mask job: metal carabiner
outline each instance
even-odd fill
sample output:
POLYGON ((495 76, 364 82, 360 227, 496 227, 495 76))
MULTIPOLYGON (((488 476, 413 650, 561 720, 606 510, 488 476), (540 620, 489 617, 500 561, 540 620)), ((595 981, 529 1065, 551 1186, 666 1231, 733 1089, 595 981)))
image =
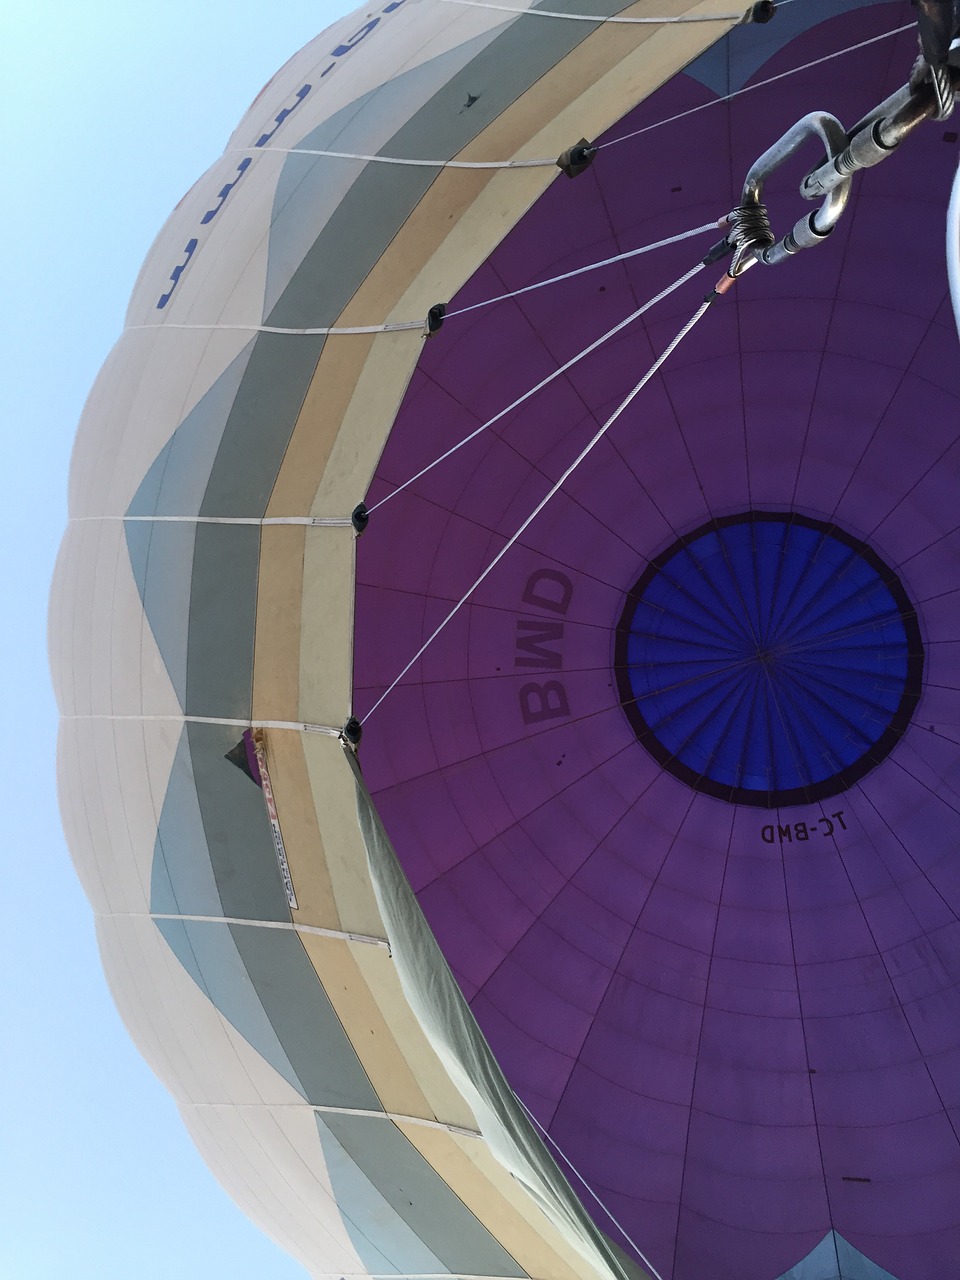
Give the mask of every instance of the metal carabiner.
MULTIPOLYGON (((825 112, 812 112, 801 119, 761 156, 750 169, 744 182, 741 209, 760 208, 763 186, 771 174, 797 152, 809 138, 816 138, 823 144, 829 161, 843 153, 848 141, 846 131, 835 117, 825 112)), ((765 245, 752 245, 752 257, 741 261, 738 273, 757 261, 770 265, 778 265, 800 250, 818 244, 830 234, 844 211, 850 194, 852 178, 844 177, 826 193, 816 193, 823 196, 821 206, 811 214, 801 218, 791 230, 779 240, 765 245)), ((809 195, 801 185, 801 193, 808 199, 818 197, 809 195)))
POLYGON ((850 130, 847 143, 841 154, 829 157, 806 176, 801 185, 801 192, 807 199, 817 199, 849 178, 857 171, 874 166, 891 154, 913 130, 928 119, 942 119, 949 115, 960 79, 960 70, 952 65, 934 70, 920 63, 925 77, 915 83, 913 79, 882 102, 850 130))

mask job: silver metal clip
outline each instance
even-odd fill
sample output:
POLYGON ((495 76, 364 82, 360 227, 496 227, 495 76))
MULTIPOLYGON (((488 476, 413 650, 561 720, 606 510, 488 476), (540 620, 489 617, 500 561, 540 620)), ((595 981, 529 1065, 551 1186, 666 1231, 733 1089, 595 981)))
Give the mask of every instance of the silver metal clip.
POLYGON ((932 76, 917 83, 909 82, 881 103, 850 130, 848 141, 839 155, 831 155, 804 179, 800 191, 807 199, 816 199, 847 181, 854 172, 876 165, 898 147, 905 138, 926 119, 945 119, 953 105, 953 97, 960 74, 954 67, 947 67, 931 72, 931 68, 924 68, 932 76))
POLYGON ((949 50, 949 61, 932 68, 921 57, 908 83, 881 103, 847 133, 835 116, 817 111, 802 118, 755 162, 746 177, 740 206, 727 218, 731 229, 726 241, 734 248, 734 262, 727 274, 733 280, 756 261, 775 266, 802 249, 818 244, 831 233, 847 205, 854 173, 876 165, 893 151, 923 120, 947 118, 960 83, 960 42, 954 41, 949 50), (797 222, 791 231, 775 243, 761 198, 766 179, 810 138, 820 139, 827 156, 800 182, 800 193, 805 199, 822 201, 818 210, 797 222))
MULTIPOLYGON (((825 148, 829 163, 842 154, 847 146, 847 134, 838 120, 826 112, 812 112, 800 120, 789 130, 754 163, 744 180, 742 207, 760 206, 763 187, 770 175, 796 153, 809 138, 818 139, 825 148)), ((757 261, 770 265, 778 265, 800 250, 818 244, 831 233, 843 212, 849 198, 852 180, 850 176, 839 175, 828 190, 809 192, 801 184, 801 194, 808 199, 822 198, 821 207, 798 221, 791 231, 773 243, 763 247, 754 247, 751 261, 744 261, 741 270, 757 261)))

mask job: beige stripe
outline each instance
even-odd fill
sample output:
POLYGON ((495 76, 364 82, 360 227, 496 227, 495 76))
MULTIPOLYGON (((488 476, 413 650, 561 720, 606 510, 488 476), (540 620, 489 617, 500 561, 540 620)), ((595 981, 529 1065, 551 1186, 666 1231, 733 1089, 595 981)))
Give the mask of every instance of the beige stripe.
POLYGON ((531 1276, 548 1277, 552 1280, 583 1280, 597 1274, 579 1255, 570 1250, 558 1232, 529 1197, 521 1193, 517 1183, 496 1160, 486 1143, 473 1143, 459 1135, 400 1123, 399 1128, 481 1221, 493 1226, 497 1239, 531 1276))
POLYGON ((305 937, 304 946, 385 1110, 413 1116, 476 1133, 476 1119, 449 1079, 406 1006, 390 955, 378 952, 379 963, 369 964, 368 948, 324 937, 305 937))
MULTIPOLYGON (((311 711, 310 722, 342 726, 350 715, 352 681, 355 536, 352 529, 336 529, 327 527, 308 530, 304 543, 302 597, 300 602, 299 709, 311 711)), ((278 618, 275 623, 297 629, 296 607, 294 616, 278 618)), ((259 683, 259 663, 255 662, 255 692, 259 683)))
MULTIPOLYGON (((324 853, 324 843, 319 829, 302 742, 299 735, 266 732, 263 740, 291 877, 297 897, 298 909, 292 913, 295 924, 357 932, 352 926, 345 926, 339 913, 324 853)), ((382 926, 378 922, 375 928, 358 930, 371 936, 384 937, 382 926)))
MULTIPOLYGON (((311 860, 323 859, 341 929, 347 932, 383 937, 384 928, 369 877, 366 855, 359 831, 353 778, 339 742, 333 739, 303 735, 300 740, 308 779, 308 795, 313 805, 318 836, 312 849, 305 851, 311 860)), ((303 876, 291 863, 298 894, 303 876)), ((267 745, 272 777, 274 773, 270 738, 267 745)), ((281 825, 286 833, 284 812, 278 803, 281 825)))
POLYGON ((361 947, 352 947, 351 951, 370 989, 381 1015, 401 1049, 408 1064, 434 1113, 450 1124, 468 1129, 477 1125, 472 1110, 453 1083, 408 1005, 399 983, 393 960, 381 953, 371 964, 372 952, 361 947))
POLYGON ((300 599, 303 583, 304 546, 306 531, 303 527, 277 526, 262 529, 258 585, 255 663, 258 676, 254 688, 253 713, 254 719, 295 720, 299 699, 300 599))
MULTIPOLYGON (((358 338, 346 342, 332 339, 325 343, 315 374, 310 384, 267 509, 268 516, 308 511, 314 499, 318 481, 362 370, 375 342, 372 337, 358 338)), ((419 335, 407 335, 408 361, 415 362, 419 354, 421 342, 419 335)), ((356 503, 364 496, 361 492, 356 497, 356 503)))

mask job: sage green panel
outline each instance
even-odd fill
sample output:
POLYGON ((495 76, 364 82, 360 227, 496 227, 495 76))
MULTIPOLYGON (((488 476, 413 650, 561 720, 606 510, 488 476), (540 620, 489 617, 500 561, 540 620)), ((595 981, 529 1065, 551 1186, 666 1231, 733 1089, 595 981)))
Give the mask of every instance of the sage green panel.
MULTIPOLYGON (((131 566, 148 622, 182 708, 186 708, 188 693, 187 666, 194 563, 197 552, 196 526, 191 523, 150 522, 150 516, 195 516, 199 511, 226 424, 254 345, 251 341, 232 362, 181 423, 147 471, 127 509, 125 525, 125 535, 131 566)), ((239 701, 243 703, 243 677, 238 679, 239 701)), ((227 653, 234 653, 237 644, 233 640, 227 644, 227 653)), ((241 673, 247 660, 240 654, 241 673)), ((249 571, 242 577, 249 583, 249 571)), ((201 540, 201 555, 206 544, 201 540)))
MULTIPOLYGON (((284 454, 322 349, 323 337, 262 333, 257 337, 224 428, 221 441, 199 513, 208 517, 261 517, 265 510, 284 454)), ((323 322, 311 320, 304 323, 311 328, 323 322)), ((318 314, 315 300, 312 312, 318 314)))
MULTIPOLYGON (((190 584, 189 631, 186 682, 186 712, 193 716, 249 720, 251 715, 254 645, 260 542, 260 527, 224 524, 197 524, 190 584)), ((161 623, 155 608, 146 611, 152 627, 161 623)))
POLYGON ((126 520, 124 529, 130 564, 148 622, 181 708, 187 704, 187 678, 191 585, 196 527, 189 523, 158 523, 126 520))
POLYGON ((188 735, 185 727, 175 755, 161 811, 152 865, 150 908, 153 913, 216 916, 223 914, 205 834, 190 754, 188 735))
MULTIPOLYGON (((386 1201, 378 1189, 337 1139, 321 1115, 316 1115, 316 1121, 328 1175, 342 1220, 363 1267, 372 1276, 395 1274, 407 1276, 444 1274, 446 1268, 414 1231, 386 1201)), ((379 1123, 393 1125, 385 1119, 379 1123)))
POLYGON ((298 936, 292 931, 236 926, 229 927, 246 972, 278 1041, 291 1064, 306 1100, 315 1105, 382 1111, 381 1104, 298 936))
POLYGON ((262 790, 242 771, 223 757, 235 745, 242 731, 236 727, 190 723, 187 727, 195 788, 202 818, 207 853, 224 914, 230 918, 290 922, 290 912, 277 860, 262 790))
MULTIPOLYGON (((324 1115, 321 1120, 395 1213, 451 1273, 459 1275, 502 1276, 523 1277, 526 1273, 395 1125, 375 1118, 349 1115, 324 1115)), ((383 1253, 391 1246, 386 1239, 377 1243, 383 1253)), ((352 1206, 346 1201, 343 1208, 348 1215, 352 1206)), ((341 1188, 333 1187, 339 1201, 341 1188)))

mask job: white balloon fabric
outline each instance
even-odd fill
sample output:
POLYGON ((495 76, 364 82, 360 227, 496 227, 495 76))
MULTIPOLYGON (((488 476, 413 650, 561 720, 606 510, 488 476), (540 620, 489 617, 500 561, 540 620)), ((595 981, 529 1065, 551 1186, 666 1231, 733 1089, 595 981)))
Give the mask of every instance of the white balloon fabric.
MULTIPOLYGON (((255 1220, 317 1276, 575 1280, 940 1280, 960 1272, 960 1056, 956 581, 960 377, 941 242, 957 134, 929 124, 856 184, 846 216, 824 245, 773 271, 758 266, 704 311, 725 266, 708 253, 753 161, 804 113, 824 108, 849 126, 906 80, 916 52, 910 5, 821 0, 736 13, 724 2, 394 0, 338 22, 280 70, 158 236, 80 426, 52 612, 63 816, 120 1011, 218 1177, 255 1220)), ((771 211, 792 226, 799 162, 769 179, 771 211)))

